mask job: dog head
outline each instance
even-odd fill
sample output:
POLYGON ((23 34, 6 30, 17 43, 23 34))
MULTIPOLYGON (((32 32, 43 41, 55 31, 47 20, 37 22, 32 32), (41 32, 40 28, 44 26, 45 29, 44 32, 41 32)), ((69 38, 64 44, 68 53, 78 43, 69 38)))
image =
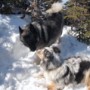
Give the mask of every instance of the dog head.
POLYGON ((33 24, 32 23, 28 25, 23 29, 20 27, 19 26, 20 39, 23 44, 28 47, 30 47, 28 48, 32 51, 35 51, 36 50, 37 38, 37 31, 33 24))
POLYGON ((41 60, 41 64, 42 68, 46 70, 46 71, 53 70, 60 66, 61 65, 60 56, 60 49, 56 46, 53 46, 49 47, 45 47, 45 49, 43 51, 43 59, 41 60))

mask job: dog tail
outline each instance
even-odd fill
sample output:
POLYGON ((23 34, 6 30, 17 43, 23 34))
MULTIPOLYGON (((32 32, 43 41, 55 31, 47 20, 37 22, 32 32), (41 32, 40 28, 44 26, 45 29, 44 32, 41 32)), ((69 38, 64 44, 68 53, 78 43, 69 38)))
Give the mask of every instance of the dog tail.
POLYGON ((47 10, 46 13, 53 14, 51 13, 56 13, 60 12, 63 8, 63 7, 62 3, 58 2, 54 3, 53 3, 50 9, 47 10))

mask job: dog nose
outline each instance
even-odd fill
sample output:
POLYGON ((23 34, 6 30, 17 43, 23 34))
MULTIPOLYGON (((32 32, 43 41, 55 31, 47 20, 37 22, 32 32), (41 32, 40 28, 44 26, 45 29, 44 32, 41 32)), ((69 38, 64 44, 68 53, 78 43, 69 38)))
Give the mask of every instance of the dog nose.
POLYGON ((49 58, 53 57, 53 54, 49 51, 46 49, 45 48, 44 53, 45 57, 49 58))

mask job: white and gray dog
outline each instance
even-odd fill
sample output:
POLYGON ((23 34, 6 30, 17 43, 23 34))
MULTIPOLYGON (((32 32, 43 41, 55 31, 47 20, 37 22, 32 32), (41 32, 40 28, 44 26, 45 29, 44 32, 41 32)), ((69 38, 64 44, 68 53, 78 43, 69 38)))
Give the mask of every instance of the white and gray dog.
POLYGON ((79 56, 73 57, 71 57, 67 59, 63 62, 62 61, 60 58, 60 49, 56 46, 58 45, 52 45, 54 46, 44 48, 43 52, 42 50, 42 55, 40 55, 41 59, 41 67, 43 68, 45 77, 50 80, 51 80, 51 82, 48 87, 48 90, 55 90, 60 89, 58 90, 63 90, 64 87, 68 85, 72 85, 70 84, 74 85, 78 84, 83 83, 86 85, 87 85, 88 90, 90 90, 90 60, 87 58, 83 58, 79 56))

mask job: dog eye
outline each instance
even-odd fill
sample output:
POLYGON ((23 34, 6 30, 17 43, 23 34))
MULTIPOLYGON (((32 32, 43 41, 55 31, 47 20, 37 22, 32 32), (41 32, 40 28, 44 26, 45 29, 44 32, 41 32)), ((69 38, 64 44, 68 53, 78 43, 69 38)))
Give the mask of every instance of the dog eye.
POLYGON ((44 51, 45 58, 46 57, 50 56, 50 52, 46 49, 44 51))
POLYGON ((57 47, 53 47, 53 51, 56 53, 60 53, 61 52, 59 48, 57 47))

